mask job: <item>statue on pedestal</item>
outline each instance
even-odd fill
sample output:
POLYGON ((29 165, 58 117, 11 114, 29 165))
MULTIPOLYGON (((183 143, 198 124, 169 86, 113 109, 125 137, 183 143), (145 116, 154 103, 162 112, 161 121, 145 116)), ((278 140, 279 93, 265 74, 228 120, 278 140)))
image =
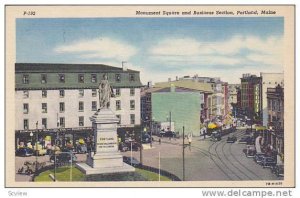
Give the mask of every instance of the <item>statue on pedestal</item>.
POLYGON ((113 92, 113 90, 108 81, 108 78, 106 74, 103 75, 103 80, 100 81, 99 88, 99 108, 100 110, 105 108, 109 108, 110 104, 110 98, 115 96, 113 92))

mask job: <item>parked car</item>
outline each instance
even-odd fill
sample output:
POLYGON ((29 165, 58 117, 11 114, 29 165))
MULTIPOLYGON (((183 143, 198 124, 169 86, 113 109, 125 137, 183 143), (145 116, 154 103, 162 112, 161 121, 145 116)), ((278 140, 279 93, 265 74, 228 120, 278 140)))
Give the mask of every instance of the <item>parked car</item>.
POLYGON ((271 167, 271 172, 275 174, 276 174, 277 177, 283 177, 284 175, 284 165, 282 164, 278 164, 276 165, 271 167))
POLYGON ((34 153, 32 149, 31 148, 23 147, 16 150, 16 156, 27 157, 32 156, 34 153))
POLYGON ((227 143, 235 143, 237 141, 237 137, 233 135, 234 136, 229 136, 227 139, 227 143))
POLYGON ((277 162, 276 161, 273 157, 263 157, 262 160, 261 164, 263 167, 263 168, 275 166, 277 162))
POLYGON ((167 137, 176 138, 176 133, 172 131, 161 131, 159 135, 161 137, 167 137))
POLYGON ((246 131, 246 133, 244 134, 250 135, 252 131, 251 128, 247 128, 246 131))
POLYGON ((262 160, 262 158, 266 156, 264 153, 256 153, 255 158, 254 156, 254 161, 259 164, 261 164, 262 160))
POLYGON ((255 157, 256 151, 256 150, 255 146, 251 145, 247 145, 246 152, 245 151, 246 157, 250 158, 251 157, 255 157))
POLYGON ((142 143, 150 143, 151 141, 151 136, 148 134, 143 134, 142 137, 142 143))
MULTIPOLYGON (((71 158, 72 160, 72 162, 76 162, 77 160, 77 159, 76 155, 72 152, 64 152, 56 154, 56 163, 67 163, 71 162, 71 158)), ((50 162, 54 162, 55 160, 55 156, 54 154, 50 156, 50 162)))
POLYGON ((241 144, 245 144, 252 145, 254 142, 254 138, 249 136, 245 136, 241 138, 241 139, 237 142, 241 144))
POLYGON ((141 165, 141 164, 137 159, 133 157, 131 158, 132 157, 123 156, 123 162, 124 162, 135 167, 137 167, 141 165))

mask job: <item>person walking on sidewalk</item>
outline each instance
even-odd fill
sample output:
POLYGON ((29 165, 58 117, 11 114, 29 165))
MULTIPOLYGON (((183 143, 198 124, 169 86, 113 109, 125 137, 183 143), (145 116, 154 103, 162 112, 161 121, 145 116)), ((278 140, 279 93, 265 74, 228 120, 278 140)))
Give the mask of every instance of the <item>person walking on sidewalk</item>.
POLYGON ((191 151, 191 147, 192 139, 192 135, 190 133, 188 137, 189 147, 190 152, 191 151))

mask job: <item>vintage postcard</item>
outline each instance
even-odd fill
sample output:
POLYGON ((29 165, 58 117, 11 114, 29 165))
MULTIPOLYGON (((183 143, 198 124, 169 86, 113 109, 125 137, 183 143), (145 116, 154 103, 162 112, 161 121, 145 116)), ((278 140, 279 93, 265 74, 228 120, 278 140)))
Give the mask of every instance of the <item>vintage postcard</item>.
POLYGON ((162 5, 74 6, 36 6, 6 5, 6 12, 6 71, 6 113, 6 151, 5 174, 6 187, 252 187, 275 188, 295 186, 295 46, 294 5, 239 6, 162 5))

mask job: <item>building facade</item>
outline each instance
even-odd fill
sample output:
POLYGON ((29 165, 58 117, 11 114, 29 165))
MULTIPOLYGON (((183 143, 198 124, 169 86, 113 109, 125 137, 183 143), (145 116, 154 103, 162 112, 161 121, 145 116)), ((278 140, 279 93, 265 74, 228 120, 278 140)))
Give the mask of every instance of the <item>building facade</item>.
POLYGON ((268 117, 267 98, 267 89, 269 88, 273 88, 279 85, 282 87, 284 87, 284 77, 283 73, 260 73, 260 76, 262 80, 261 87, 262 101, 261 99, 262 111, 262 121, 263 126, 267 126, 268 122, 268 117))
POLYGON ((98 89, 99 82, 103 79, 103 75, 106 74, 116 96, 111 98, 110 107, 120 120, 119 127, 133 127, 140 124, 140 89, 142 85, 140 81, 139 72, 132 70, 104 65, 88 64, 50 64, 28 63, 15 63, 15 127, 16 133, 22 133, 39 131, 40 136, 47 135, 58 129, 65 131, 68 133, 85 132, 91 131, 91 122, 89 119, 98 109, 99 96, 98 89))
POLYGON ((274 150, 276 150, 279 155, 283 158, 284 152, 284 89, 279 85, 278 85, 274 88, 267 88, 267 94, 266 92, 267 98, 268 120, 268 127, 270 130, 268 134, 267 143, 272 146, 274 150))
POLYGON ((255 120, 260 123, 261 111, 262 108, 261 103, 261 88, 260 90, 261 84, 261 77, 257 77, 256 75, 244 74, 243 73, 243 77, 241 79, 241 110, 242 114, 253 120, 255 120))

